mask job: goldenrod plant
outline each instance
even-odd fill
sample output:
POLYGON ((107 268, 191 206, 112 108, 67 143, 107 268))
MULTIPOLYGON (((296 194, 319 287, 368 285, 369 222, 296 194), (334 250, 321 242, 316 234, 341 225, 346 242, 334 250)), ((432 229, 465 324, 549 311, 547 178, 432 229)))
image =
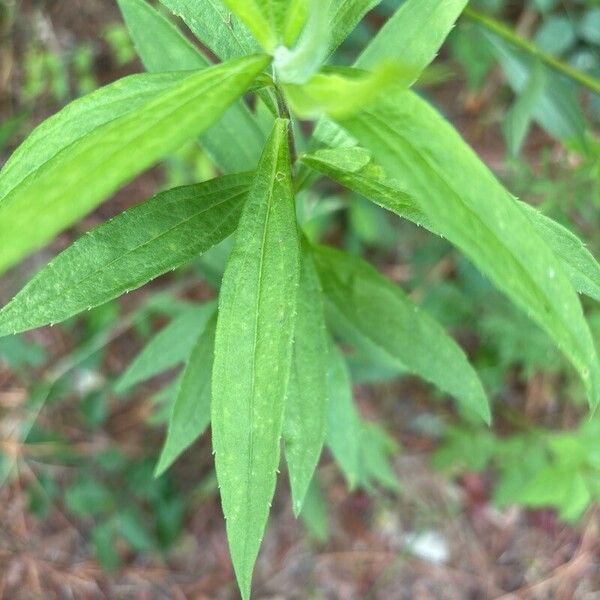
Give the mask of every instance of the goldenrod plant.
POLYGON ((86 215, 131 180, 196 138, 222 174, 208 181, 164 191, 91 230, 51 261, 0 312, 0 336, 57 323, 111 300, 191 261, 233 235, 232 247, 222 279, 218 301, 186 308, 169 326, 171 354, 145 350, 118 383, 121 391, 160 368, 185 361, 164 448, 155 472, 159 477, 210 424, 217 476, 233 564, 243 598, 250 598, 252 574, 266 526, 284 448, 295 514, 300 514, 324 445, 328 445, 352 488, 372 475, 371 459, 390 442, 363 422, 353 401, 347 362, 341 347, 360 348, 395 369, 417 375, 456 399, 463 411, 490 423, 491 415, 486 392, 461 347, 398 286, 361 259, 322 244, 305 229, 297 206, 324 176, 448 240, 555 342, 579 374, 593 409, 600 400, 600 363, 577 293, 600 300, 600 266, 576 235, 512 196, 444 118, 411 87, 432 61, 468 0, 405 0, 349 67, 330 65, 330 56, 378 0, 161 0, 164 8, 183 20, 212 58, 202 53, 166 15, 143 0, 117 0, 147 73, 126 77, 73 102, 36 128, 5 164, 0 174, 0 272, 6 271, 86 215))

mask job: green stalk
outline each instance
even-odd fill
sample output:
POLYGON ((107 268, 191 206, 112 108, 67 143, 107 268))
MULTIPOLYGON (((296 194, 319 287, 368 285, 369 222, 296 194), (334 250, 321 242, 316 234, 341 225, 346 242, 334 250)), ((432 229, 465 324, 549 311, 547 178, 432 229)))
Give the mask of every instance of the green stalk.
POLYGON ((468 6, 463 13, 465 17, 501 37, 506 41, 537 58, 553 69, 593 92, 600 94, 600 79, 579 70, 541 49, 534 43, 518 35, 509 27, 502 22, 488 15, 468 6))

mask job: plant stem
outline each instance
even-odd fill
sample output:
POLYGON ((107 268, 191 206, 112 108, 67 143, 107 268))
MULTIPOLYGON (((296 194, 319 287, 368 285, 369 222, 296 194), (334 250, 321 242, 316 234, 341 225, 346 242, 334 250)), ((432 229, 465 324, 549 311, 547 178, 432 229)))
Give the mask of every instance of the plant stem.
POLYGON ((289 121, 288 134, 288 139, 290 154, 290 159, 292 168, 296 165, 297 155, 291 115, 283 94, 277 83, 275 87, 279 116, 288 120, 289 121))
POLYGON ((522 37, 517 34, 509 27, 502 22, 488 15, 468 6, 463 13, 465 17, 501 37, 513 45, 539 59, 548 66, 595 93, 600 94, 600 80, 595 77, 577 69, 541 49, 535 44, 529 40, 522 37))

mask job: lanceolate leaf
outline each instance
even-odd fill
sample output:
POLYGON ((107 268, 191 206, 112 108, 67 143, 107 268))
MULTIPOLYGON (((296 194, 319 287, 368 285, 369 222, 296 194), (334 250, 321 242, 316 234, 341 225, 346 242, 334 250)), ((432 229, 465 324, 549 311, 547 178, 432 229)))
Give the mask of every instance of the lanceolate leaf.
MULTIPOLYGON (((205 56, 183 36, 173 24, 144 0, 118 0, 120 6, 139 55, 147 70, 151 72, 160 72, 180 70, 192 70, 205 68, 211 64, 205 56)), ((224 172, 237 172, 255 169, 260 155, 260 149, 264 143, 264 134, 253 116, 243 102, 239 100, 231 106, 219 120, 202 135, 202 144, 224 172)))
POLYGON ((228 8, 222 0, 159 0, 177 16, 181 18, 200 41, 222 60, 228 60, 253 53, 259 51, 259 45, 244 23, 228 8))
POLYGON ((276 46, 284 25, 286 0, 224 0, 224 4, 245 23, 266 51, 272 52, 276 46))
POLYGON ((297 43, 291 50, 285 46, 279 46, 275 49, 273 66, 277 77, 280 81, 287 83, 301 84, 306 82, 323 64, 327 56, 330 29, 328 28, 329 6, 330 0, 307 0, 309 4, 308 19, 297 43))
POLYGON ((205 431, 210 421, 211 386, 216 320, 216 312, 211 318, 200 335, 186 365, 170 418, 167 437, 158 463, 155 472, 155 476, 160 476, 178 457, 185 450, 205 431))
MULTIPOLYGON (((170 87, 133 111, 103 124, 63 149, 33 170, 0 201, 0 273, 30 251, 50 240, 54 235, 90 211, 122 185, 180 146, 183 142, 200 134, 220 117, 228 106, 243 93, 253 80, 269 63, 269 57, 254 56, 223 64, 192 74, 170 87)), ((0 186, 4 185, 5 174, 0 172, 0 186)), ((44 139, 43 143, 56 145, 56 141, 44 139)), ((55 133, 62 139, 63 133, 59 131, 55 133)))
POLYGON ((373 152, 374 157, 398 183, 399 187, 414 199, 429 222, 434 224, 437 231, 457 246, 503 291, 547 332, 575 366, 586 386, 591 405, 595 406, 600 399, 600 367, 589 328, 584 318, 578 298, 557 258, 535 230, 527 216, 456 132, 434 109, 411 91, 390 95, 342 123, 359 142, 373 152))
POLYGON ((275 486, 279 458, 285 395, 291 366, 299 266, 299 246, 292 187, 288 141, 289 121, 277 119, 264 151, 240 221, 235 244, 224 275, 220 298, 213 375, 212 425, 216 467, 233 563, 243 597, 248 598, 253 567, 263 535, 275 486))
MULTIPOLYGON (((381 206, 439 235, 440 231, 419 207, 419 203, 402 189, 402 183, 387 176, 383 168, 372 161, 372 153, 358 146, 346 148, 336 148, 320 150, 302 157, 302 161, 312 168, 332 178, 348 188, 369 198, 381 206)), ((580 239, 560 224, 545 216, 533 207, 517 200, 517 204, 528 217, 536 231, 553 251, 577 291, 600 301, 600 265, 580 239)))
POLYGON ((331 345, 328 355, 328 373, 329 401, 327 435, 327 443, 336 461, 347 480, 350 489, 354 488, 360 480, 360 465, 361 421, 360 416, 354 402, 351 377, 349 370, 343 355, 337 347, 331 345))
POLYGON ((7 306, 0 311, 0 336, 58 322, 117 297, 144 284, 158 276, 181 265, 209 249, 233 233, 238 221, 251 179, 251 175, 232 175, 211 180, 205 183, 177 188, 158 194, 149 200, 126 211, 89 232, 44 267, 7 306))
POLYGON ((398 365, 434 384, 444 391, 454 396, 466 408, 482 417, 488 423, 490 419, 489 405, 480 381, 460 347, 448 336, 440 325, 410 301, 397 286, 388 281, 364 261, 330 248, 320 247, 316 250, 315 258, 326 297, 335 309, 331 317, 341 320, 346 331, 354 332, 354 339, 377 354, 386 362, 395 361, 398 365))
MULTIPOLYGON (((408 87, 417 79, 419 75, 434 59, 440 47, 449 33, 468 0, 406 0, 381 29, 355 62, 355 67, 365 70, 371 70, 383 64, 390 63, 399 65, 402 69, 398 82, 400 88, 408 87)), ((326 118, 322 118, 316 127, 313 138, 317 141, 330 146, 338 145, 344 134, 326 118)))
POLYGON ((118 393, 123 393, 135 385, 187 361, 198 339, 215 310, 215 302, 210 302, 202 305, 195 305, 186 310, 179 316, 174 319, 155 336, 150 341, 137 356, 117 382, 115 388, 118 393))
POLYGON ((355 66, 364 69, 370 69, 385 61, 396 61, 415 70, 415 78, 435 57, 440 47, 469 0, 406 0, 380 30, 356 61, 355 66))
POLYGON ((148 72, 164 72, 194 70, 205 68, 211 65, 210 61, 184 36, 176 26, 145 0, 117 0, 127 27, 139 56, 148 72))
POLYGON ((312 118, 325 114, 338 118, 343 118, 355 112, 365 105, 370 103, 380 95, 385 93, 386 88, 397 82, 406 70, 400 69, 392 65, 384 65, 369 73, 351 69, 351 76, 338 72, 318 73, 303 85, 291 84, 284 85, 287 99, 294 112, 304 118, 312 118))
POLYGON ((299 514, 321 453, 325 436, 327 415, 327 364, 324 358, 328 351, 328 340, 324 322, 323 303, 318 275, 315 268, 312 256, 305 242, 303 246, 300 286, 298 291, 294 354, 286 403, 284 427, 285 453, 288 466, 292 491, 294 514, 299 514))
POLYGON ((121 79, 71 103, 37 127, 10 157, 0 172, 0 203, 6 195, 29 175, 37 170, 61 151, 84 137, 95 129, 114 119, 136 110, 143 106, 188 77, 190 73, 163 73, 154 75, 134 75, 121 79))
POLYGON ((529 218, 536 231, 561 261, 561 265, 570 279, 576 290, 600 302, 600 265, 582 241, 569 230, 528 204, 520 201, 518 204, 529 218))
POLYGON ((331 0, 330 9, 330 26, 331 36, 329 48, 329 54, 333 53, 356 27, 365 15, 379 4, 382 0, 331 0))

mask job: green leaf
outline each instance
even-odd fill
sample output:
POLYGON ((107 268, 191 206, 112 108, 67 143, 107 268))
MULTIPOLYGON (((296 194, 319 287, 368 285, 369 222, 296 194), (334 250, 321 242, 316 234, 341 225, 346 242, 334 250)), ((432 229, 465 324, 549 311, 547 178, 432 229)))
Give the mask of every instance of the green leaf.
POLYGON ((359 68, 370 69, 385 61, 394 61, 415 70, 415 77, 433 61, 440 47, 469 0, 406 0, 389 20, 385 24, 362 53, 354 65, 359 68))
POLYGON ((536 65, 532 71, 522 92, 517 98, 512 106, 506 114, 502 123, 502 128, 510 154, 514 156, 518 155, 525 139, 535 110, 540 98, 544 92, 545 84, 545 72, 541 63, 536 65))
POLYGON ((544 241, 561 261, 561 265, 576 290, 600 302, 600 265, 582 241, 569 230, 552 219, 544 215, 538 210, 523 201, 518 204, 534 226, 537 234, 541 236, 544 241))
POLYGON ((174 319, 155 336, 140 352, 117 382, 115 386, 115 391, 120 394, 141 382, 187 361, 200 335, 204 330, 215 308, 215 302, 210 302, 202 305, 195 305, 186 310, 178 317, 174 319))
POLYGON ((294 112, 302 118, 315 118, 325 113, 335 118, 346 118, 367 104, 371 103, 408 72, 394 65, 389 64, 378 67, 372 72, 349 71, 351 77, 344 73, 329 72, 316 74, 308 81, 302 85, 294 84, 287 84, 283 86, 290 106, 294 112))
POLYGON ((330 248, 320 247, 316 250, 315 258, 326 298, 333 308, 332 318, 341 322, 346 331, 354 331, 354 339, 377 354, 381 355, 384 362, 394 361, 398 366, 425 379, 456 398, 464 408, 477 414, 486 422, 490 421, 489 405, 480 381, 461 348, 446 333, 440 325, 410 301, 399 288, 382 276, 366 262, 330 248))
MULTIPOLYGON (((227 107, 244 92, 253 80, 268 64, 270 59, 263 56, 254 56, 223 64, 189 75, 134 110, 97 127, 81 138, 67 146, 62 146, 64 134, 60 131, 55 132, 56 137, 40 142, 45 146, 63 147, 58 153, 38 165, 0 200, 0 273, 30 252, 48 241, 56 234, 86 214, 125 183, 177 148, 185 141, 201 133, 221 116, 227 107)), ((0 189, 5 188, 7 176, 12 183, 14 173, 3 170, 0 174, 0 189)))
POLYGON ((356 27, 367 13, 381 3, 381 0, 331 0, 330 8, 329 27, 331 34, 329 46, 329 55, 331 55, 350 34, 356 27))
POLYGON ((176 26, 145 0, 116 0, 119 6, 137 52, 148 72, 165 72, 203 69, 211 65, 210 61, 184 36, 176 26))
POLYGON ((274 70, 279 81, 286 83, 301 84, 307 82, 314 73, 320 69, 327 57, 329 36, 328 19, 330 0, 310 0, 310 5, 307 22, 296 45, 291 50, 282 45, 277 47, 274 54, 274 70))
POLYGON ((26 178, 67 147, 77 142, 95 129, 117 118, 137 110, 189 76, 189 73, 163 73, 154 75, 134 75, 121 79, 71 103, 37 127, 10 157, 0 172, 0 203, 6 195, 26 178))
POLYGON ((227 8, 222 0, 159 0, 162 4, 183 20, 200 41, 222 60, 228 60, 251 54, 259 51, 259 46, 252 34, 243 22, 227 8))
POLYGON ((449 124, 420 97, 409 91, 387 96, 341 124, 362 144, 373 152, 375 159, 395 178, 398 187, 415 200, 428 222, 434 223, 438 232, 462 250, 492 282, 544 329, 575 366, 587 389, 591 407, 595 407, 600 399, 600 366, 589 328, 584 318, 579 300, 559 261, 535 230, 526 214, 449 124))
POLYGON ((353 399, 352 383, 350 373, 344 357, 340 350, 331 345, 328 355, 328 372, 329 402, 327 432, 327 443, 336 461, 346 478, 350 489, 354 489, 360 478, 360 443, 362 422, 353 399))
POLYGON ((391 492, 397 493, 400 489, 398 478, 390 462, 390 458, 397 453, 399 449, 397 443, 380 427, 374 423, 363 422, 360 441, 360 463, 361 469, 360 484, 371 492, 372 479, 391 492))
POLYGON ((158 276, 181 265, 206 251, 233 233, 238 222, 251 179, 248 174, 220 177, 201 184, 182 187, 163 192, 108 221, 86 234, 44 267, 0 312, 0 336, 60 322, 78 313, 99 305, 139 287, 158 276))
POLYGON ((298 292, 294 352, 286 403, 284 427, 285 453, 289 471, 294 513, 298 516, 320 456, 325 437, 326 429, 328 395, 327 384, 327 366, 323 358, 328 353, 328 340, 325 327, 322 294, 319 280, 312 256, 305 241, 303 245, 300 285, 298 292))
POLYGON ((185 368, 176 399, 171 412, 167 437, 155 471, 155 477, 160 476, 206 429, 210 421, 211 385, 215 334, 217 318, 215 314, 206 325, 198 339, 185 368))
POLYGON ((223 0, 225 5, 229 7, 248 27, 252 32, 263 48, 268 52, 272 52, 281 38, 282 31, 284 27, 286 3, 285 0, 223 0))
POLYGON ((308 490, 300 516, 310 536, 319 542, 325 542, 329 537, 330 530, 327 509, 327 502, 323 495, 315 475, 308 490))
POLYGON ((232 559, 243 598, 249 597, 252 571, 265 528, 274 491, 279 458, 285 395, 292 361, 297 286, 299 278, 299 245, 292 186, 288 135, 289 121, 277 119, 262 157, 241 218, 234 246, 224 276, 220 295, 213 378, 212 427, 216 466, 232 559))
MULTIPOLYGON (((303 163, 324 174, 350 189, 372 200, 379 205, 429 230, 437 235, 441 234, 439 229, 420 208, 418 202, 402 189, 402 183, 388 177, 383 169, 372 160, 372 153, 358 146, 346 148, 330 148, 301 156, 303 163)), ((567 229, 525 202, 516 203, 528 217, 536 231, 560 260, 563 268, 577 291, 600 301, 600 265, 581 240, 567 229)))
MULTIPOLYGON (((306 19, 308 9, 307 0, 224 0, 224 4, 230 8, 248 27, 266 51, 272 53, 278 45, 289 46, 294 43, 306 19)), ((318 9, 314 1, 312 5, 313 10, 318 9)))
MULTIPOLYGON (((144 0, 118 0, 126 23, 139 55, 147 70, 151 72, 172 71, 176 70, 181 71, 205 68, 212 63, 193 45, 189 42, 173 24, 144 0)), ((237 100, 211 128, 202 135, 202 144, 223 172, 237 172, 255 169, 260 155, 260 149, 264 143, 264 136, 255 118, 242 100, 237 100)))
POLYGON ((309 7, 311 1, 314 3, 314 0, 292 0, 288 4, 286 11, 285 23, 283 29, 282 44, 287 47, 291 47, 297 40, 307 22, 310 10, 309 7))

